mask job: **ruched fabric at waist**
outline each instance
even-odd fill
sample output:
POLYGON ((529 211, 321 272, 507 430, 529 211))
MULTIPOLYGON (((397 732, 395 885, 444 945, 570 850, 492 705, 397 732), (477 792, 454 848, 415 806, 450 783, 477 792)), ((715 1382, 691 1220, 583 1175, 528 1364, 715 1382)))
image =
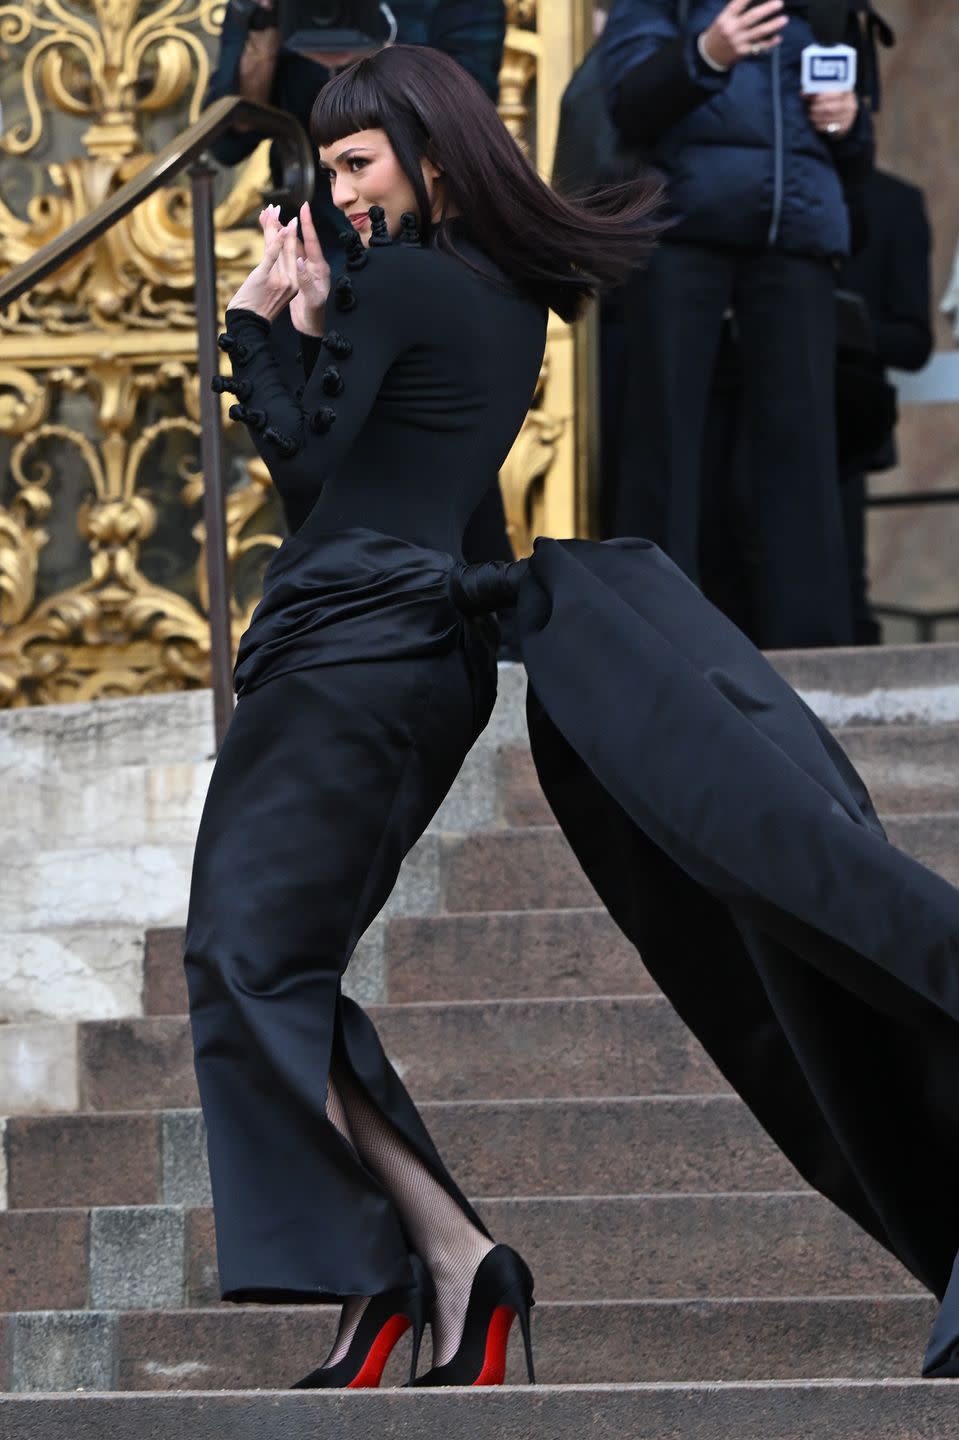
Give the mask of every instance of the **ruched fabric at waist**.
MULTIPOLYGON (((292 535, 278 550, 266 572, 263 596, 240 643, 233 679, 238 696, 276 676, 294 670, 340 663, 427 657, 446 653, 461 642, 464 624, 514 604, 527 561, 467 565, 450 554, 357 526, 306 541, 292 535)), ((492 644, 492 626, 481 627, 486 645, 492 644)))

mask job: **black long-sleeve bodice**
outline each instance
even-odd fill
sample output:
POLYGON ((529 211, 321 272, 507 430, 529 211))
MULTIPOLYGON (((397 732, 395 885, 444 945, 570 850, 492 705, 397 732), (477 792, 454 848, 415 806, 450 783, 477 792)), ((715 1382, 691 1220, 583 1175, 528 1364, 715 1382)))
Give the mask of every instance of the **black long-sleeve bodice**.
POLYGON ((459 556, 463 530, 512 446, 533 396, 545 347, 545 310, 512 286, 470 242, 457 236, 458 255, 402 242, 354 252, 350 267, 333 288, 327 311, 328 330, 322 342, 303 337, 304 379, 300 390, 292 393, 283 380, 270 343, 270 324, 250 311, 232 310, 227 313, 227 347, 252 440, 269 468, 300 538, 308 539, 360 526, 459 556))

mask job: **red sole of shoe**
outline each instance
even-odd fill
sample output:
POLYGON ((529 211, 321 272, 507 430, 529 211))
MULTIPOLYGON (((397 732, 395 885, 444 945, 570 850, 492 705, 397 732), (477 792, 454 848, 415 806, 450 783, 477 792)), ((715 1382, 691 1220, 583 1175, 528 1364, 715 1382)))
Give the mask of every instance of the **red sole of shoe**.
POLYGON ((394 1315, 382 1328, 371 1346, 360 1370, 346 1388, 378 1388, 390 1355, 401 1337, 410 1327, 411 1321, 404 1315, 394 1315))
POLYGON ((505 1377, 508 1336, 517 1312, 510 1306, 499 1306, 494 1311, 489 1324, 483 1367, 473 1385, 478 1386, 503 1385, 505 1377))

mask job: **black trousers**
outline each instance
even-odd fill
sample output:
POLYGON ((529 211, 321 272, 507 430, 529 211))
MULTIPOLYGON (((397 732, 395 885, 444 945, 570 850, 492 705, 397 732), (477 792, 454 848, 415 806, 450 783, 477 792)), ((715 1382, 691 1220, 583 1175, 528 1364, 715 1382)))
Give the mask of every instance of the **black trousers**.
POLYGON ((738 322, 743 362, 742 456, 756 539, 756 640, 767 649, 843 644, 851 640, 848 585, 836 467, 834 375, 835 333, 833 269, 825 262, 778 254, 722 251, 666 242, 654 254, 648 268, 632 276, 623 296, 629 339, 626 388, 615 514, 616 534, 645 536, 661 546, 692 580, 699 580, 707 420, 724 312, 733 306, 738 322))
POLYGON ((207 1130, 221 1292, 224 1299, 302 1302, 373 1293, 411 1283, 407 1241, 393 1200, 326 1119, 327 1082, 333 1055, 479 1227, 483 1225, 451 1179, 366 1013, 341 992, 341 979, 357 942, 392 890, 404 857, 426 827, 491 713, 496 687, 495 665, 468 630, 460 647, 441 655, 332 664, 281 674, 240 698, 212 776, 197 840, 185 957, 198 1084, 207 1130))

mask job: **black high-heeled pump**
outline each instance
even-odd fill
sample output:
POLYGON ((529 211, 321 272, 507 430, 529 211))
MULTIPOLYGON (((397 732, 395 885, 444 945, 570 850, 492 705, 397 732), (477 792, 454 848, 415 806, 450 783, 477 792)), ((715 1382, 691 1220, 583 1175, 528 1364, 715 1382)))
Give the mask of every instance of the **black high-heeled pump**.
POLYGON ((414 1379, 424 1330, 432 1310, 435 1292, 430 1274, 417 1255, 410 1255, 415 1281, 411 1287, 394 1289, 371 1297, 345 1355, 333 1365, 319 1367, 292 1385, 293 1389, 346 1388, 377 1388, 392 1351, 408 1329, 413 1330, 410 1381, 414 1379))
POLYGON ((461 1343, 453 1357, 442 1366, 435 1366, 422 1376, 409 1382, 413 1387, 501 1385, 504 1381, 509 1333, 515 1317, 519 1318, 524 1342, 529 1382, 535 1384, 530 1325, 530 1311, 533 1305, 533 1276, 521 1257, 507 1245, 497 1245, 484 1258, 474 1276, 461 1343))

